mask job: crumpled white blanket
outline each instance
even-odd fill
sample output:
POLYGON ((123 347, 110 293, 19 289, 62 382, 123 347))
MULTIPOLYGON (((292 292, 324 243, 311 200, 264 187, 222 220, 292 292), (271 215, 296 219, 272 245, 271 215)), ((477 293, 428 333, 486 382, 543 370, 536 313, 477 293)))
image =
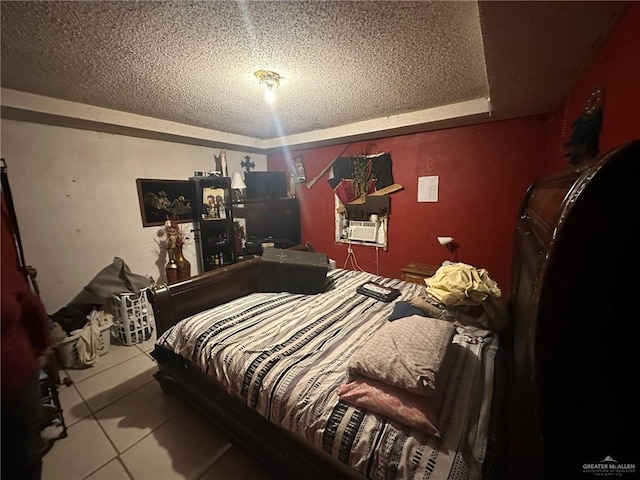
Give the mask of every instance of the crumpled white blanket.
POLYGON ((487 270, 474 267, 470 265, 459 262, 440 267, 432 277, 425 279, 427 294, 446 307, 473 306, 482 305, 486 314, 477 319, 483 329, 497 331, 505 327, 508 322, 508 315, 502 299, 501 291, 496 283, 488 274, 487 270))
POLYGON ((97 364, 103 346, 100 327, 107 325, 112 322, 113 316, 103 311, 99 311, 93 310, 87 317, 87 324, 81 329, 73 333, 78 333, 78 339, 76 343, 76 347, 79 363, 84 366, 93 366, 97 364))

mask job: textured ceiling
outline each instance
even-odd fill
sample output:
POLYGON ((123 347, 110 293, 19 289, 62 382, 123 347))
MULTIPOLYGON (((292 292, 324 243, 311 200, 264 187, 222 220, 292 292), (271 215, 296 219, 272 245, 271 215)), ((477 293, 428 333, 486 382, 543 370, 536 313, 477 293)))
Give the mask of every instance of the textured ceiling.
MULTIPOLYGON (((504 106, 512 117, 554 108, 559 89, 566 90, 572 77, 612 23, 613 14, 620 10, 621 3, 596 2, 498 2, 448 1, 441 2, 291 1, 255 2, 181 1, 19 2, 2 1, 2 87, 261 139, 308 132, 490 96, 490 82, 496 81, 510 96, 503 95, 491 88, 492 101, 504 106), (515 71, 526 85, 529 70, 542 68, 554 52, 530 53, 541 49, 535 40, 540 34, 566 43, 561 61, 564 68, 544 91, 551 97, 532 100, 528 89, 518 91, 515 71), (284 77, 273 109, 266 104, 253 71, 270 68, 284 77), (554 14, 555 4, 565 5, 561 18, 554 14), (484 51, 483 36, 488 36, 492 50, 484 51), (563 37, 567 22, 574 24, 568 36, 563 37), (518 108, 528 94, 528 110, 518 108), (580 39, 579 51, 574 49, 575 38, 580 39), (517 3, 527 7, 519 14, 517 3)), ((537 80, 530 88, 545 88, 537 80)))

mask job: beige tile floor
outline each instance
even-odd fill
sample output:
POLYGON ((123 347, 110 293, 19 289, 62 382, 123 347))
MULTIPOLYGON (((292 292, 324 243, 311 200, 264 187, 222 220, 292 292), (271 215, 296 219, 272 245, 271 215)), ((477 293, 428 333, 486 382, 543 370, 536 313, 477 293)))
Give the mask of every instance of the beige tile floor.
POLYGON ((59 385, 59 394, 68 430, 68 437, 56 441, 43 459, 43 480, 162 480, 183 479, 206 480, 272 480, 254 461, 233 447, 209 424, 177 399, 163 393, 152 375, 158 368, 150 355, 155 337, 146 342, 132 346, 119 345, 114 340, 105 356, 101 356, 97 365, 88 369, 60 371, 61 378, 68 376, 74 383, 69 386, 59 385))

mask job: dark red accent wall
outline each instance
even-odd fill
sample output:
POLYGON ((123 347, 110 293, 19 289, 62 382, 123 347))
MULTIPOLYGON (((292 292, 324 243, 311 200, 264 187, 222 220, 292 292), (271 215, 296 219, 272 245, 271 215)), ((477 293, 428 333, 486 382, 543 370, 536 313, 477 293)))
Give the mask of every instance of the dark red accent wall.
MULTIPOLYGON (((577 79, 559 108, 554 114, 375 140, 378 150, 392 153, 394 180, 405 187, 403 191, 392 194, 387 251, 379 251, 376 262, 376 248, 353 246, 359 266, 368 271, 390 277, 400 277, 402 267, 410 261, 438 264, 448 258, 448 252, 436 242, 436 236, 453 236, 460 245, 457 260, 487 269, 500 286, 505 297, 509 295, 514 225, 520 203, 528 186, 539 176, 568 168, 563 146, 570 136, 572 123, 580 113, 592 90, 601 84, 605 89, 600 149, 603 153, 640 136, 640 3, 630 2, 615 28, 577 79), (436 203, 417 203, 417 177, 437 174, 440 178, 440 201, 436 203)), ((298 184, 297 193, 301 203, 303 240, 312 242, 318 251, 326 252, 342 268, 347 254, 347 247, 334 241, 334 196, 325 177, 310 190, 298 184)), ((312 178, 347 145, 292 151, 292 155, 303 154, 308 178, 312 178)), ((268 170, 287 170, 283 154, 268 155, 268 170)), ((367 147, 368 142, 353 144, 347 153, 358 153, 367 147)))
MULTIPOLYGON (((549 124, 547 115, 375 140, 377 151, 391 152, 395 182, 404 186, 404 190, 392 194, 387 251, 379 250, 376 264, 376 248, 364 246, 352 246, 361 269, 389 277, 400 278, 402 267, 411 261, 439 264, 448 258, 448 252, 436 240, 436 236, 452 236, 459 245, 457 260, 487 269, 503 290, 504 296, 508 297, 512 257, 512 243, 516 217, 526 189, 540 174, 544 166, 549 124), (417 203, 418 176, 439 175, 439 199, 438 203, 417 203)), ((347 245, 335 243, 334 218, 334 195, 325 176, 309 191, 304 184, 299 184, 296 192, 301 204, 303 240, 312 242, 317 251, 325 252, 343 268, 347 255, 347 245)), ((319 173, 346 145, 291 151, 292 156, 302 154, 309 180, 319 173)), ((287 170, 283 153, 268 156, 268 170, 287 170)), ((354 143, 345 154, 356 154, 368 147, 368 142, 354 143)))
POLYGON ((599 145, 602 153, 606 152, 624 143, 640 138, 640 2, 630 2, 612 32, 574 83, 563 103, 552 116, 549 143, 549 157, 545 172, 549 173, 561 170, 567 167, 568 163, 563 145, 568 141, 571 135, 573 122, 579 117, 590 94, 599 86, 604 87, 603 119, 599 145))

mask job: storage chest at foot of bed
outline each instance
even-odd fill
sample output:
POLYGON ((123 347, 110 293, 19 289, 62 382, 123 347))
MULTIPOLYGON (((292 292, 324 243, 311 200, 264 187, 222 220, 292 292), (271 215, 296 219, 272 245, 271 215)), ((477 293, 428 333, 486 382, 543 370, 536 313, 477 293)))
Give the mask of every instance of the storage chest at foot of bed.
POLYGON ((259 292, 285 292, 307 294, 314 294, 324 292, 328 267, 328 259, 326 254, 286 250, 274 248, 267 248, 263 253, 260 267, 259 282, 259 292))

